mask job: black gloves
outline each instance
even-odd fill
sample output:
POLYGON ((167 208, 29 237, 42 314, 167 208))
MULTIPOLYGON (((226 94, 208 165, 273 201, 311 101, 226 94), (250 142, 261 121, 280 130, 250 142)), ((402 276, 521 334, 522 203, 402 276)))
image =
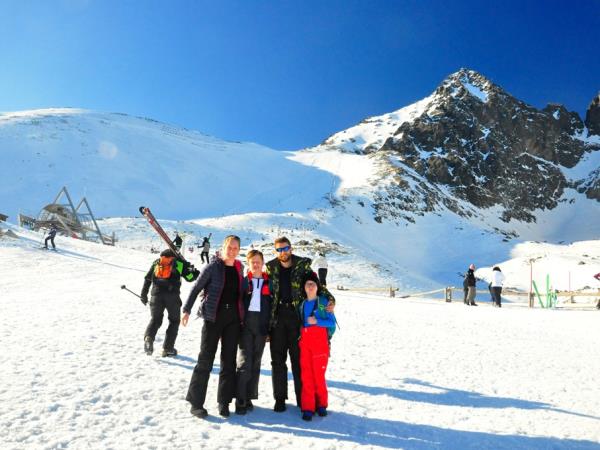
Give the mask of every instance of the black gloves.
POLYGON ((147 295, 143 294, 140 298, 141 301, 144 306, 148 303, 148 299, 147 295))

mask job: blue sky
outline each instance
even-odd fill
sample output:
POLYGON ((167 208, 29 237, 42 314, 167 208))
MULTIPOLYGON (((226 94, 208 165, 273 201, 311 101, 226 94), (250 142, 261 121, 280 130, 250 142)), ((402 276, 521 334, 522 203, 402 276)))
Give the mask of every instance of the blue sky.
POLYGON ((554 1, 417 1, 351 0, 241 1, 70 0, 18 1, 0 0, 0 111, 70 106, 143 116, 204 132, 224 139, 256 142, 279 149, 295 149, 315 145, 330 135, 371 116, 397 109, 429 95, 447 75, 463 67, 477 70, 514 95, 538 108, 555 101, 583 115, 590 101, 600 91, 600 0, 554 1))

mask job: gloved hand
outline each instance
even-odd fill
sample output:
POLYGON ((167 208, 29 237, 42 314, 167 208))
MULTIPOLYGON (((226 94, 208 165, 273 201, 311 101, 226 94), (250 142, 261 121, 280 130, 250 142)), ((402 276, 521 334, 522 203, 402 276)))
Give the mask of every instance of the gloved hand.
POLYGON ((147 295, 142 295, 140 298, 141 301, 144 306, 148 303, 148 299, 147 295))

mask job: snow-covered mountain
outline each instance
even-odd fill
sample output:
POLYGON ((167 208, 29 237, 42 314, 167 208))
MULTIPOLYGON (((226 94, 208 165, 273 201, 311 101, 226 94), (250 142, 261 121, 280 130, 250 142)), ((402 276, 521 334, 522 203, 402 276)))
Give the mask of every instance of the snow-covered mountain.
MULTIPOLYGON (((392 113, 370 118, 353 127, 335 134, 324 141, 316 150, 333 149, 370 156, 379 166, 379 176, 374 182, 372 205, 377 220, 414 221, 416 217, 446 209, 462 216, 483 218, 492 229, 497 226, 508 235, 524 235, 523 224, 536 223, 544 211, 553 211, 553 216, 568 208, 571 221, 584 223, 600 216, 600 135, 594 134, 600 125, 598 97, 590 103, 585 123, 576 113, 567 111, 562 105, 552 104, 540 111, 515 98, 477 72, 462 69, 447 78, 429 97, 392 113), (496 225, 490 218, 501 218, 502 223, 496 225)), ((531 226, 530 238, 555 238, 564 231, 544 223, 541 227, 531 226)))
MULTIPOLYGON (((600 207, 597 195, 600 160, 600 136, 590 134, 598 130, 598 100, 591 103, 585 122, 557 105, 539 111, 514 98, 477 72, 462 70, 449 76, 429 97, 397 111, 371 118, 333 135, 317 147, 287 153, 251 143, 230 142, 149 119, 74 109, 53 109, 0 114, 0 154, 2 159, 0 211, 15 220, 18 210, 33 216, 65 185, 76 199, 86 195, 96 216, 108 217, 100 225, 107 232, 115 231, 120 245, 148 249, 158 243, 142 219, 109 219, 136 216, 138 205, 150 206, 160 219, 171 219, 166 228, 187 232, 189 243, 212 231, 216 242, 230 231, 242 235, 244 246, 268 247, 276 235, 287 234, 301 253, 312 256, 316 250, 326 252, 332 263, 332 277, 339 285, 394 286, 409 291, 460 282, 455 275, 473 261, 478 266, 489 266, 513 259, 515 247, 527 239, 563 243, 598 239, 600 207)), ((584 272, 599 270, 593 261, 584 272)))

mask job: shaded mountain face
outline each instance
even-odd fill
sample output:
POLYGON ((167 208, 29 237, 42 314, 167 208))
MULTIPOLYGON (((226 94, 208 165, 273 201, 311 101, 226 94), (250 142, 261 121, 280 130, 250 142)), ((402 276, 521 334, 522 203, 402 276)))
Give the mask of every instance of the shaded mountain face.
MULTIPOLYGON (((413 214, 421 215, 436 210, 441 204, 461 215, 477 214, 470 206, 477 208, 501 207, 501 220, 508 222, 512 219, 529 222, 535 221, 534 209, 554 209, 562 199, 565 188, 573 188, 593 199, 600 200, 600 181, 598 171, 587 174, 583 179, 572 180, 565 176, 565 170, 575 167, 587 153, 600 150, 600 139, 589 139, 588 135, 600 133, 600 96, 592 101, 584 124, 577 113, 567 111, 563 105, 550 104, 541 111, 515 98, 475 71, 462 69, 447 78, 418 110, 412 109, 406 120, 385 138, 378 136, 369 142, 353 137, 353 151, 371 154, 381 162, 383 182, 375 196, 376 220, 400 218, 410 220, 413 214)), ((363 121, 380 129, 391 124, 389 115, 363 121)), ((339 133, 324 141, 325 146, 339 144, 339 133)))

